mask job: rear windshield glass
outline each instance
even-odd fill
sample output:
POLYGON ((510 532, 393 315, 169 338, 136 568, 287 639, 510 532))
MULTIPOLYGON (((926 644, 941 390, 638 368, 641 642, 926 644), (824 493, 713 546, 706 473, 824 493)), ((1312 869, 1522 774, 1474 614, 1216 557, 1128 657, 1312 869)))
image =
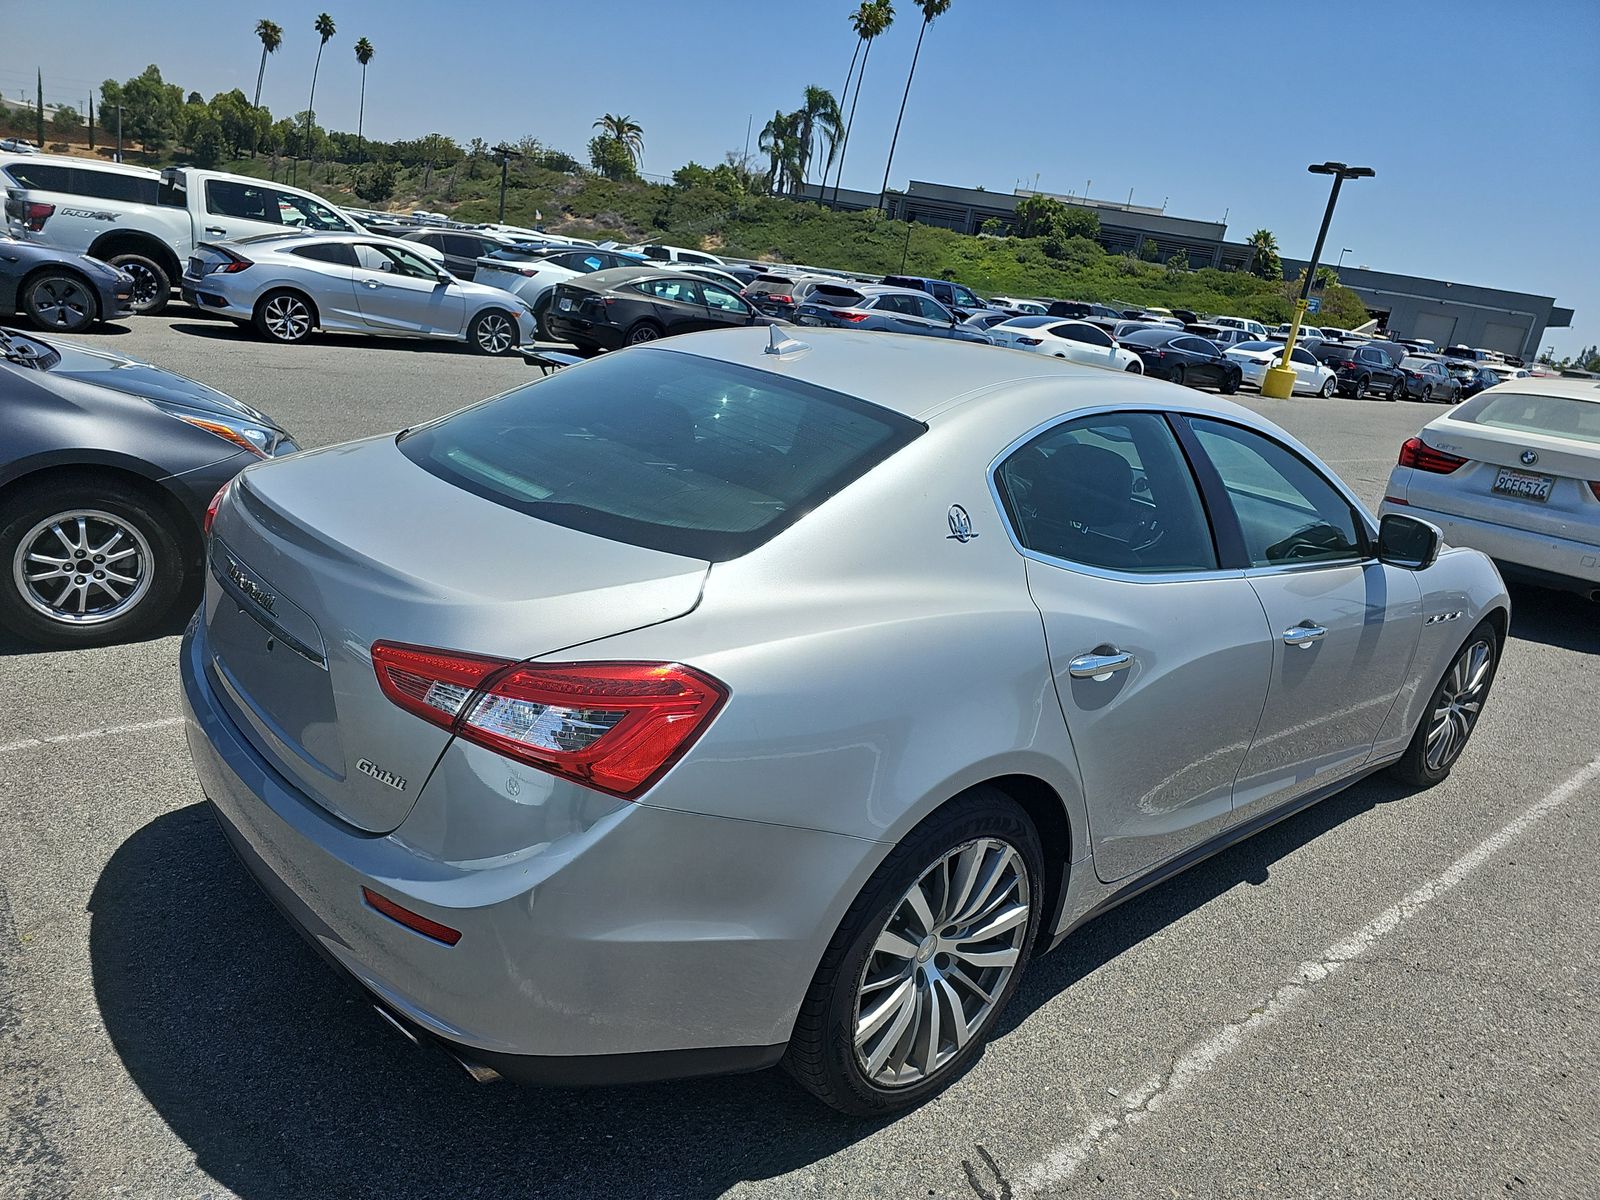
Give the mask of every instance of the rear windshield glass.
POLYGON ((665 350, 633 349, 605 356, 469 408, 401 437, 400 450, 419 466, 467 491, 539 519, 630 544, 715 561, 738 557, 760 545, 916 437, 923 425, 862 400, 748 368, 665 350))
POLYGON ((1503 429, 1551 435, 1600 444, 1600 403, 1558 396, 1523 394, 1512 392, 1488 392, 1467 402, 1450 415, 1452 419, 1503 429))

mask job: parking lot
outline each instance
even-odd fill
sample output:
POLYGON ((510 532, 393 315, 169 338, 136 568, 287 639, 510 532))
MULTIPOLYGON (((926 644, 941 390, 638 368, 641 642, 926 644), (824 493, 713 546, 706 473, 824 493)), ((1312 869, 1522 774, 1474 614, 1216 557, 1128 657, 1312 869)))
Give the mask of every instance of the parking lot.
MULTIPOLYGON (((1585 600, 1519 588, 1505 660, 1484 718, 1449 781, 1417 795, 1379 775, 1198 866, 1082 929, 1030 970, 994 1041, 973 1070, 938 1099, 891 1123, 860 1123, 824 1109, 777 1073, 623 1089, 560 1092, 474 1084, 445 1058, 413 1048, 321 964, 239 868, 201 802, 178 721, 177 625, 155 639, 97 650, 40 653, 0 640, 0 1102, 0 1195, 36 1197, 809 1196, 1593 1196, 1600 1193, 1600 989, 1593 968, 1600 941, 1600 738, 1595 699, 1600 622, 1585 600)), ((299 347, 272 346, 178 307, 87 338, 196 378, 275 415, 307 448, 402 427, 536 377, 525 364, 431 344, 324 338, 299 347)), ((1399 443, 1440 411, 1417 403, 1269 399, 1239 397, 1307 442, 1375 508, 1399 443)))

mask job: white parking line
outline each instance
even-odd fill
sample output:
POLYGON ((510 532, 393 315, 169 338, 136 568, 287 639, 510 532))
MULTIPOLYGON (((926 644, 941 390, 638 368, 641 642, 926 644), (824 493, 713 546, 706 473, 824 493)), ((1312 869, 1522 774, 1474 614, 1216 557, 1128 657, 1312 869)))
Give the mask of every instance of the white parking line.
POLYGON ((1211 1070, 1249 1038, 1306 999, 1317 984, 1356 959, 1438 897, 1451 890, 1536 823, 1568 802, 1590 783, 1600 778, 1600 758, 1596 758, 1461 858, 1345 938, 1326 948, 1318 960, 1302 963, 1295 975, 1249 1014, 1225 1024, 1211 1036, 1181 1052, 1164 1074, 1152 1076, 1121 1097, 1119 1110, 1093 1119, 1076 1138, 1060 1145, 1020 1173, 1021 1188, 1035 1194, 1069 1179, 1101 1149, 1117 1142, 1129 1128, 1142 1122, 1211 1070))
POLYGON ((104 727, 75 733, 58 735, 42 738, 31 738, 0 744, 0 754, 4 754, 51 745, 98 739, 117 735, 142 732, 173 727, 182 723, 182 718, 176 716, 143 722, 104 727))

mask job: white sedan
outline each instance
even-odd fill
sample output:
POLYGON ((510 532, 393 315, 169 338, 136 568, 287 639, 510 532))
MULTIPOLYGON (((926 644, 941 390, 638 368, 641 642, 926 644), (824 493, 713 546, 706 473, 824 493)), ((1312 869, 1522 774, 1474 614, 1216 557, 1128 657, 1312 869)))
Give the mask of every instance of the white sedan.
POLYGON ((1409 514, 1439 525, 1449 544, 1479 549, 1498 561, 1505 573, 1600 600, 1600 387, 1594 380, 1524 378, 1488 388, 1437 418, 1404 443, 1385 490, 1381 511, 1409 514))
MULTIPOLYGON (((1267 371, 1281 361, 1284 348, 1282 343, 1267 341, 1251 341, 1232 346, 1224 351, 1225 357, 1239 365, 1243 383, 1259 389, 1264 382, 1267 371)), ((1333 396, 1337 386, 1336 373, 1305 349, 1297 345, 1292 354, 1292 364, 1296 377, 1293 391, 1315 394, 1325 398, 1333 396)))
POLYGON ((1121 347, 1111 335, 1093 324, 1081 321, 1045 316, 1026 316, 1011 319, 992 326, 987 332, 995 345, 1049 355, 1084 365, 1142 374, 1144 365, 1138 355, 1121 347))

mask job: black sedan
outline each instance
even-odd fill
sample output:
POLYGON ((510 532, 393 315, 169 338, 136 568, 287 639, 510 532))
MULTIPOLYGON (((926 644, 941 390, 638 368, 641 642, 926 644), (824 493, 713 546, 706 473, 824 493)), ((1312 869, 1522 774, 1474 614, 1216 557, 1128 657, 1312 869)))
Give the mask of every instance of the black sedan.
POLYGON ((1146 375, 1196 387, 1214 386, 1224 394, 1233 394, 1239 389, 1242 376, 1240 366, 1225 357, 1217 346, 1205 339, 1175 327, 1158 326, 1134 330, 1119 338, 1120 346, 1139 354, 1146 375))
POLYGON ((116 353, 0 330, 0 412, 4 413, 0 452, 0 627, 34 644, 73 647, 124 639, 147 631, 172 609, 202 568, 204 518, 218 493, 245 465, 296 450, 295 442, 270 418, 202 384, 116 353))
POLYGON ((1457 403, 1461 397, 1461 386, 1440 360, 1415 357, 1406 357, 1399 365, 1406 397, 1427 402, 1457 403))
POLYGON ((1489 387, 1495 386, 1503 380, 1490 368, 1475 363, 1463 362, 1446 362, 1447 369, 1460 387, 1460 399, 1464 400, 1489 387))
POLYGON ((23 312, 41 329, 63 333, 79 333, 97 322, 132 316, 131 299, 134 281, 126 272, 93 258, 16 240, 0 232, 0 317, 23 312))
POLYGON ((722 285, 682 272, 650 267, 623 267, 601 271, 556 285, 545 325, 552 337, 588 352, 650 342, 670 335, 742 325, 770 325, 776 322, 756 311, 745 299, 722 285))

